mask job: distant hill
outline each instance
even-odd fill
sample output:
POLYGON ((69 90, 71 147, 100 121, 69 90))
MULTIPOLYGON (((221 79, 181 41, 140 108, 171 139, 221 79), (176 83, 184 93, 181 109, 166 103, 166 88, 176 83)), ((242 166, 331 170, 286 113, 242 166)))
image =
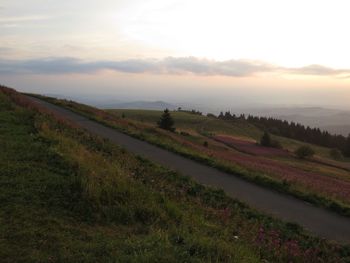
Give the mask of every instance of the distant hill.
POLYGON ((291 121, 312 127, 317 127, 327 131, 333 134, 339 134, 347 136, 350 131, 350 111, 341 110, 324 108, 320 107, 281 107, 277 108, 245 109, 236 110, 232 112, 250 114, 257 116, 267 117, 271 117, 283 120, 291 121))
POLYGON ((290 115, 276 116, 277 118, 300 123, 304 125, 307 125, 311 127, 318 127, 329 132, 333 134, 339 134, 347 136, 350 132, 350 112, 336 112, 338 113, 331 114, 325 115, 327 114, 321 115, 306 115, 301 114, 295 115, 290 115))
POLYGON ((320 128, 329 132, 333 134, 339 134, 344 136, 348 136, 350 133, 350 124, 348 125, 331 125, 320 127, 320 128))
POLYGON ((173 110, 178 108, 178 106, 162 101, 135 101, 133 102, 127 102, 121 103, 107 104, 103 106, 103 108, 108 109, 135 109, 154 110, 163 110, 166 108, 170 109, 168 110, 173 110))

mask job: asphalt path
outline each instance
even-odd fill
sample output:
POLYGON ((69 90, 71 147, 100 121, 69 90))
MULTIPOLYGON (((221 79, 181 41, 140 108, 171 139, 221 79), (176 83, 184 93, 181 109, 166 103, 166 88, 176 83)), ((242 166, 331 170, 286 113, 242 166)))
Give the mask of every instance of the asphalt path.
POLYGON ((201 184, 223 189, 228 195, 241 201, 260 211, 289 222, 297 223, 313 234, 320 237, 344 243, 350 243, 350 218, 341 216, 331 211, 314 206, 301 200, 255 184, 244 180, 234 175, 226 173, 181 156, 127 135, 63 108, 29 96, 28 98, 46 108, 77 124, 91 133, 103 137, 124 148, 130 152, 144 157, 163 166, 177 171, 184 175, 189 176, 201 184))

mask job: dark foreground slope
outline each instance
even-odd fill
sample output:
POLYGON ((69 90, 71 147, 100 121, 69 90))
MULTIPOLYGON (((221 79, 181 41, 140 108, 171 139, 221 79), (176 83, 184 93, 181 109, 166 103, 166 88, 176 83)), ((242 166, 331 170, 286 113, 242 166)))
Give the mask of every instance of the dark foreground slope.
POLYGON ((13 91, 2 89, 8 96, 0 92, 0 223, 0 262, 219 262, 260 262, 266 259, 271 262, 347 262, 348 249, 306 236, 294 225, 287 225, 262 215, 227 197, 223 192, 203 187, 188 179, 130 154, 109 142, 90 135, 57 116, 46 114, 44 108, 37 107, 13 91))

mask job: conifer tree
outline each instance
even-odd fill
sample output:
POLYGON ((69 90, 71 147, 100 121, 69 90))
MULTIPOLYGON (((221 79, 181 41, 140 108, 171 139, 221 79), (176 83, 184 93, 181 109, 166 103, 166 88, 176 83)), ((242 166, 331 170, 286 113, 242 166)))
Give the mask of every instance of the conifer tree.
POLYGON ((350 155, 350 134, 349 134, 346 140, 345 146, 343 152, 345 156, 349 157, 350 155))
POLYGON ((160 119, 157 123, 160 128, 174 132, 175 131, 174 122, 173 118, 172 118, 168 109, 165 109, 160 119))
POLYGON ((261 138, 260 143, 263 146, 270 147, 271 145, 271 139, 270 135, 266 130, 261 138))

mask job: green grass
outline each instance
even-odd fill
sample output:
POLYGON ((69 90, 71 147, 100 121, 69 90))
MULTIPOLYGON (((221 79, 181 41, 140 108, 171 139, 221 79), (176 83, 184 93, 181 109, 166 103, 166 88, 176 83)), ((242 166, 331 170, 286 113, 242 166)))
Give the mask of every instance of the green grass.
MULTIPOLYGON (((175 151, 188 157, 196 159, 228 172, 241 175, 245 178, 272 188, 289 193, 320 206, 326 207, 345 215, 350 215, 350 211, 348 203, 344 200, 339 200, 334 196, 326 195, 316 192, 312 192, 301 185, 296 185, 286 184, 273 178, 268 174, 262 174, 255 171, 248 171, 239 167, 213 160, 203 156, 199 152, 194 153, 172 144, 160 136, 155 136, 158 140, 144 136, 142 138, 158 145, 166 144, 168 149, 175 151)), ((227 121, 191 114, 184 112, 172 112, 177 128, 181 130, 185 130, 193 135, 187 136, 186 140, 202 144, 206 139, 205 135, 218 134, 222 133, 239 137, 244 137, 253 140, 258 140, 263 132, 244 121, 239 120, 233 121, 227 121)), ((274 159, 278 161, 282 161, 287 164, 306 171, 319 173, 325 176, 331 176, 346 181, 349 176, 349 170, 345 170, 341 167, 348 165, 342 162, 338 162, 330 159, 329 154, 330 149, 313 145, 310 145, 316 152, 319 158, 323 159, 328 162, 332 162, 333 168, 327 164, 316 163, 309 161, 303 161, 293 158, 286 160, 274 159)), ((154 126, 161 113, 160 111, 126 110, 108 110, 113 114, 118 117, 122 116, 143 123, 147 123, 154 126)), ((273 138, 281 142, 284 148, 292 152, 305 143, 282 137, 273 136, 273 138)))
POLYGON ((28 110, 16 105, 0 92, 0 205, 0 254, 1 262, 260 262, 264 261, 273 262, 302 262, 306 259, 310 262, 347 262, 350 251, 345 247, 339 247, 322 240, 308 236, 298 227, 292 224, 287 224, 263 215, 228 197, 221 191, 200 186, 188 178, 168 170, 132 155, 105 140, 99 139, 43 113, 28 110), (297 254, 289 248, 292 240, 301 252, 297 254), (271 246, 278 237, 280 245, 271 246), (261 229, 265 231, 261 240, 261 229))
MULTIPOLYGON (((255 183, 286 193, 319 206, 329 209, 346 216, 350 216, 350 207, 348 202, 330 195, 321 193, 317 191, 313 191, 297 182, 288 182, 279 179, 265 171, 258 171, 249 167, 245 167, 207 155, 205 152, 196 150, 183 144, 171 138, 171 133, 167 133, 155 128, 156 113, 161 111, 121 110, 116 113, 113 109, 114 117, 105 112, 89 106, 70 101, 56 99, 35 95, 50 102, 69 109, 101 123, 116 129, 139 139, 144 140, 161 147, 197 161, 243 178, 255 183)), ((184 112, 172 112, 179 130, 183 129, 190 132, 192 136, 183 136, 184 141, 198 142, 202 145, 205 140, 213 134, 217 133, 221 133, 253 139, 255 135, 248 135, 250 124, 242 120, 234 121, 227 121, 191 114, 184 112), (216 125, 204 124, 212 121, 219 124, 216 125)), ((286 162, 307 171, 310 170, 304 161, 294 159, 286 162)), ((291 143, 295 147, 303 144, 300 142, 280 137, 281 141, 286 145, 291 143)), ((313 162, 309 165, 313 165, 326 176, 330 169, 323 169, 319 163, 313 162)), ((259 130, 253 126, 251 130, 253 134, 258 134, 259 130)), ((343 165, 343 163, 335 162, 335 166, 343 165)), ((341 172, 345 171, 340 167, 341 172)))
MULTIPOLYGON (((263 131, 248 122, 240 120, 228 121, 218 119, 184 112, 173 111, 171 114, 175 121, 176 126, 179 130, 193 132, 197 132, 205 134, 225 134, 257 141, 259 141, 263 133, 263 131)), ((336 161, 331 158, 330 153, 330 149, 328 148, 303 142, 280 136, 271 135, 273 139, 278 140, 281 144, 283 148, 293 152, 302 145, 309 145, 315 152, 316 156, 329 160, 336 163, 347 164, 350 170, 350 158, 345 158, 336 161)), ((120 118, 124 115, 125 118, 148 124, 155 125, 159 119, 159 117, 162 113, 161 111, 153 110, 143 110, 121 109, 108 109, 106 111, 120 118)))
MULTIPOLYGON (((225 134, 248 139, 254 141, 258 141, 263 133, 261 130, 245 121, 238 120, 234 121, 227 121, 183 112, 173 111, 171 114, 175 121, 177 128, 181 131, 188 131, 191 135, 186 137, 187 140, 202 143, 206 140, 206 135, 217 134, 225 134)), ((326 175, 333 176, 333 173, 344 175, 344 178, 350 176, 350 161, 347 157, 340 160, 335 160, 331 158, 330 153, 331 149, 279 136, 271 135, 273 139, 279 141, 284 149, 293 152, 301 146, 308 145, 314 150, 317 157, 326 162, 325 164, 312 162, 307 162, 296 159, 288 159, 286 163, 288 163, 307 171, 318 171, 326 175), (311 165, 315 169, 309 169, 311 165), (330 163, 333 167, 326 165, 330 163)), ((120 118, 124 115, 125 118, 148 124, 155 126, 158 119, 162 112, 153 110, 139 110, 111 109, 113 110, 105 110, 120 118)), ((276 160, 281 160, 277 158, 276 160)))
MULTIPOLYGON (((1 205, 0 216, 0 254, 1 262, 189 262, 215 262, 219 261, 234 262, 259 262, 260 257, 246 240, 231 242, 230 232, 235 228, 234 224, 225 230, 208 204, 202 204, 199 197, 190 198, 176 190, 197 186, 190 181, 182 178, 183 184, 179 184, 177 175, 131 155, 120 149, 80 131, 69 128, 57 123, 46 116, 29 111, 15 105, 0 93, 0 146, 0 201, 1 205), (164 185, 162 189, 153 189, 151 181, 147 182, 151 177, 164 185)), ((201 190, 206 195, 209 190, 201 190)))
MULTIPOLYGON (((261 137, 262 132, 254 126, 244 121, 237 120, 233 121, 225 121, 214 118, 183 112, 174 111, 170 113, 174 120, 177 128, 181 130, 190 130, 199 132, 210 133, 221 133, 230 134, 247 138, 252 138, 257 140, 261 137)), ((159 118, 162 113, 161 111, 147 110, 129 110, 115 109, 111 110, 105 110, 111 113, 120 118, 124 114, 125 118, 147 123, 155 125, 159 119, 159 118)))
MULTIPOLYGON (((218 134, 224 134, 251 139, 258 141, 263 133, 264 132, 255 126, 244 121, 237 120, 233 121, 227 121, 183 112, 173 111, 171 114, 175 121, 177 129, 184 130, 203 132, 218 134)), ((121 109, 109 109, 105 111, 113 114, 118 117, 120 117, 124 114, 125 118, 154 125, 157 123, 162 112, 154 110, 143 110, 121 109)), ((325 147, 309 144, 295 140, 279 136, 272 135, 273 138, 281 142, 283 148, 293 152, 299 147, 306 144, 312 147, 319 156, 327 159, 331 159, 329 153, 330 149, 325 147)), ((342 161, 349 161, 347 158, 342 161)))

